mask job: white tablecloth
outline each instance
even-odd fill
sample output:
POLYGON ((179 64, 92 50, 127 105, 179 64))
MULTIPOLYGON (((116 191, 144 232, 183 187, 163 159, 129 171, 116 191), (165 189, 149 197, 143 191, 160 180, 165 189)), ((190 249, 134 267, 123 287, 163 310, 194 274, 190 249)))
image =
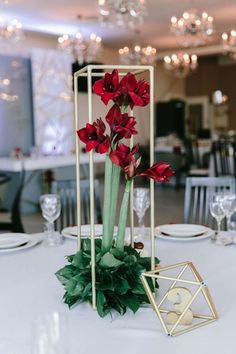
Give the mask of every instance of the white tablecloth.
POLYGON ((189 260, 194 263, 209 288, 219 314, 219 320, 208 325, 175 338, 167 337, 164 333, 160 323, 154 311, 150 308, 143 308, 134 315, 129 311, 124 317, 115 314, 102 319, 97 314, 88 304, 82 304, 71 310, 61 301, 64 291, 54 274, 60 268, 66 264, 65 255, 73 254, 76 249, 76 242, 68 239, 61 247, 49 248, 38 245, 33 248, 7 254, 0 253, 0 342, 9 340, 15 351, 8 351, 0 354, 30 354, 30 331, 32 320, 37 316, 55 310, 67 315, 69 324, 68 333, 70 345, 67 354, 121 354, 142 354, 147 353, 176 354, 235 354, 236 285, 235 261, 236 257, 236 246, 230 246, 224 247, 213 244, 208 239, 194 242, 177 242, 161 240, 157 240, 157 254, 163 265, 189 260))

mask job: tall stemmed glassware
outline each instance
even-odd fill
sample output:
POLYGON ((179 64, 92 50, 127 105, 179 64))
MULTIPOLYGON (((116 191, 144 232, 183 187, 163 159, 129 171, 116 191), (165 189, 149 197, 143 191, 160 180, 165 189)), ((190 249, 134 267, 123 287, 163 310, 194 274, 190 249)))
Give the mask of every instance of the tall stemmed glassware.
POLYGON ((146 211, 149 207, 150 205, 150 191, 148 188, 144 188, 138 187, 140 188, 134 188, 133 201, 133 208, 136 213, 138 217, 138 221, 139 227, 137 237, 141 237, 145 235, 145 226, 144 219, 146 211))
POLYGON ((219 234, 221 229, 221 222, 224 217, 225 217, 225 213, 223 208, 222 205, 222 194, 214 194, 211 199, 209 204, 211 215, 216 219, 217 223, 217 234, 219 234))
POLYGON ((43 217, 47 220, 46 229, 46 236, 45 245, 48 246, 52 246, 57 245, 62 243, 62 236, 57 232, 55 232, 54 223, 55 220, 59 217, 61 210, 61 203, 60 196, 55 194, 46 194, 40 196, 40 204, 42 212, 43 217))
POLYGON ((227 230, 231 229, 230 228, 230 224, 232 215, 233 215, 236 210, 236 195, 232 193, 228 192, 226 194, 225 192, 221 200, 222 207, 225 213, 227 221, 227 230))

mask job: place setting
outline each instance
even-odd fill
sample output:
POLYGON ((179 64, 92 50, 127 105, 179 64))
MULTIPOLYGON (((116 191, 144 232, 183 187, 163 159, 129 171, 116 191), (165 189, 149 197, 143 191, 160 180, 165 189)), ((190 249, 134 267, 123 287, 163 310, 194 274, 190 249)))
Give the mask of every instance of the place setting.
POLYGON ((0 254, 3 253, 15 252, 27 249, 33 247, 42 241, 41 240, 41 239, 35 236, 33 237, 24 233, 2 233, 4 234, 0 234, 0 254))
POLYGON ((215 231, 208 227, 202 225, 192 224, 163 224, 165 225, 160 225, 155 228, 155 236, 158 238, 166 240, 182 242, 191 242, 205 239, 213 237, 215 233, 215 231))

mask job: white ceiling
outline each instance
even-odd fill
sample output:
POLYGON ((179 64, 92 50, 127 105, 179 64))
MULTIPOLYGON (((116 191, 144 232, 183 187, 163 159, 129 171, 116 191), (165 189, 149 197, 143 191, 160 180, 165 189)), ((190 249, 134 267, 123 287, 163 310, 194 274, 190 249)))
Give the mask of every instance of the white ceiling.
POLYGON ((4 4, 4 0, 0 0, 0 13, 10 19, 16 17, 22 22, 24 29, 32 31, 41 32, 53 35, 57 35, 65 33, 73 33, 80 28, 85 35, 93 32, 102 36, 104 44, 107 46, 118 47, 138 43, 144 45, 150 44, 156 47, 160 51, 168 50, 179 47, 179 43, 174 36, 169 30, 169 24, 171 16, 176 15, 178 18, 184 11, 194 7, 201 11, 205 11, 214 18, 215 27, 216 31, 210 45, 220 44, 220 36, 222 32, 236 27, 236 0, 169 0, 146 0, 148 11, 148 15, 139 35, 127 30, 108 29, 101 26, 97 19, 98 12, 97 5, 97 0, 8 0, 8 4, 4 4), (82 20, 77 19, 78 14, 82 16, 82 20))

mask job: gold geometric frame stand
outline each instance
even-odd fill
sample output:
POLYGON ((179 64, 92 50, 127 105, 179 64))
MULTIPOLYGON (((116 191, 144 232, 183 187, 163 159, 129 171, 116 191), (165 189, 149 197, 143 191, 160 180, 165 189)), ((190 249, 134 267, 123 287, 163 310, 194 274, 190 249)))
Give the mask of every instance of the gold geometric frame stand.
POLYGON ((166 334, 170 336, 176 336, 208 324, 214 321, 218 318, 217 313, 208 289, 206 285, 192 262, 184 262, 163 267, 159 266, 153 271, 146 272, 142 273, 141 278, 143 285, 150 302, 158 317, 163 327, 166 334), (148 279, 155 281, 159 279, 171 282, 171 284, 159 303, 156 303, 155 296, 150 289, 148 279), (200 294, 202 294, 205 301, 205 303, 210 311, 210 315, 206 314, 193 313, 191 307, 191 306, 200 294), (173 310, 163 308, 162 305, 168 301, 173 303, 173 310), (178 271, 178 275, 173 277, 171 276, 165 275, 165 272, 173 270, 178 271), (194 280, 187 280, 184 274, 186 270, 190 271, 190 276, 192 276, 194 280), (195 288, 193 295, 188 287, 195 288), (192 323, 195 321, 202 321, 196 323, 192 323))
MULTIPOLYGON (((136 76, 143 75, 147 76, 150 86, 149 120, 150 128, 149 142, 150 154, 150 167, 154 162, 154 67, 150 65, 87 65, 80 70, 74 73, 74 93, 75 115, 75 132, 82 128, 81 123, 82 120, 79 113, 79 106, 83 104, 78 93, 78 88, 80 85, 81 79, 86 79, 88 90, 87 95, 88 123, 92 124, 94 120, 94 108, 92 102, 93 91, 92 88, 92 79, 104 77, 105 72, 111 72, 115 69, 117 70, 120 78, 124 77, 129 72, 136 76)), ((95 230, 94 226, 95 222, 94 209, 95 202, 94 191, 94 153, 91 149, 89 153, 89 195, 90 203, 89 207, 90 211, 90 217, 89 221, 90 225, 91 255, 91 267, 92 289, 92 305, 95 310, 96 308, 96 274, 95 269, 96 265, 95 244, 95 230)), ((81 153, 80 142, 78 138, 76 138, 76 169, 77 191, 77 223, 78 227, 77 236, 77 249, 81 250, 81 214, 80 181, 80 163, 81 153)), ((155 270, 155 222, 154 199, 154 180, 150 178, 150 229, 151 257, 151 269, 155 270)), ((134 246, 134 227, 133 204, 133 187, 132 185, 130 197, 130 233, 131 245, 134 246)), ((130 140, 130 147, 133 147, 133 137, 130 140)), ((130 115, 133 115, 133 111, 130 109, 130 115)))

